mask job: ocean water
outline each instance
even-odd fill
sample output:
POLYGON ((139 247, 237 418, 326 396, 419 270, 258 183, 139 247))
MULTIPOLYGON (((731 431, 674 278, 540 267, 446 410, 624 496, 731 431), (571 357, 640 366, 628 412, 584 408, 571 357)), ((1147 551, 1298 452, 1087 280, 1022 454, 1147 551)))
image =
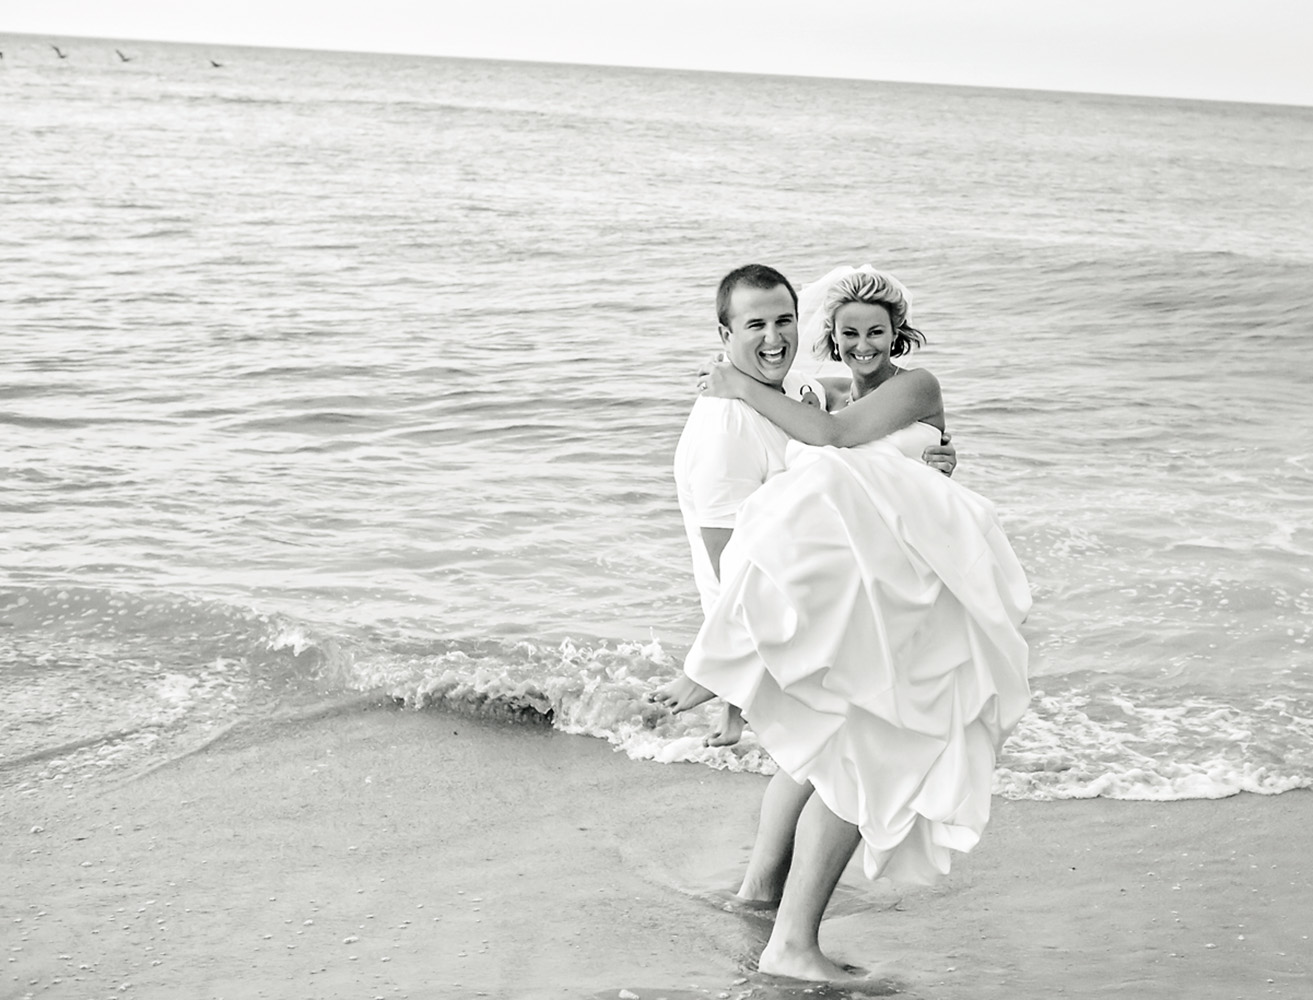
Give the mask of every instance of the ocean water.
POLYGON ((760 259, 803 283, 840 263, 875 262, 906 280, 929 344, 914 360, 939 375, 961 461, 956 479, 994 500, 1032 582, 1033 707, 1002 753, 995 788, 1011 797, 1208 797, 1313 787, 1313 258, 1313 109, 806 79, 65 39, 60 61, 41 37, 2 36, 0 77, 0 633, 0 784, 17 793, 81 793, 270 718, 391 701, 407 710, 469 712, 606 739, 634 756, 759 771, 772 767, 750 737, 731 751, 700 747, 708 716, 669 719, 642 696, 677 670, 700 619, 669 469, 699 360, 715 347, 713 287, 729 267, 760 259))

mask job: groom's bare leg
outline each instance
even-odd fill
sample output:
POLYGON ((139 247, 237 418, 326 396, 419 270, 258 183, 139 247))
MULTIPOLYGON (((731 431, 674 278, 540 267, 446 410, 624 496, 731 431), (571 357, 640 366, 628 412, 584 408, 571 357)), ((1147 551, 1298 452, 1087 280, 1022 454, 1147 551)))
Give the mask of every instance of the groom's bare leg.
POLYGON ((806 803, 798 822, 792 863, 772 932, 759 960, 760 972, 812 980, 829 981, 851 978, 846 969, 822 955, 818 938, 823 913, 843 872, 860 840, 858 828, 838 817, 814 794, 806 803))
POLYGON ((679 677, 648 694, 647 700, 665 707, 676 713, 684 712, 716 697, 713 692, 694 681, 682 672, 679 677))
POLYGON ((757 833, 742 884, 737 894, 742 899, 756 902, 777 903, 781 899, 794 850, 795 832, 802 811, 812 793, 811 783, 799 784, 781 769, 771 779, 763 796, 757 833))

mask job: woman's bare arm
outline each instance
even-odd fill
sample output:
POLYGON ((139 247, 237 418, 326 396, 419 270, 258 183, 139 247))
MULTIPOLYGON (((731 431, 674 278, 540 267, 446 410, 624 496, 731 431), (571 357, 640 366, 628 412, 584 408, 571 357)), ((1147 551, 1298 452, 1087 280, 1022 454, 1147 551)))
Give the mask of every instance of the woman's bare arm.
POLYGON ((748 377, 727 362, 714 364, 704 378, 707 383, 706 394, 741 399, 794 438, 808 444, 848 447, 874 441, 921 419, 943 430, 943 409, 939 384, 933 375, 924 369, 908 370, 884 383, 879 388, 835 413, 829 413, 790 399, 775 389, 748 377))

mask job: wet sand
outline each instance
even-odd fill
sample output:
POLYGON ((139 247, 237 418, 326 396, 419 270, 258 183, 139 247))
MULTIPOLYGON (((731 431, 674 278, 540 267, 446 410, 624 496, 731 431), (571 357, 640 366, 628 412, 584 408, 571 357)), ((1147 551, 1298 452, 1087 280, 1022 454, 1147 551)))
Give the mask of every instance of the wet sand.
POLYGON ((1296 998, 1313 995, 1313 793, 1155 804, 1098 800, 1047 803, 999 801, 983 843, 936 887, 904 891, 849 870, 822 929, 822 943, 835 957, 873 970, 865 988, 816 990, 762 978, 751 966, 768 926, 764 918, 722 912, 714 893, 732 887, 751 840, 763 777, 627 760, 599 740, 439 714, 380 709, 233 733, 202 751, 124 783, 67 799, 59 789, 4 793, 0 863, 0 997, 73 998, 288 997, 733 998, 764 1000, 865 994, 969 1000, 1066 997, 1296 998))

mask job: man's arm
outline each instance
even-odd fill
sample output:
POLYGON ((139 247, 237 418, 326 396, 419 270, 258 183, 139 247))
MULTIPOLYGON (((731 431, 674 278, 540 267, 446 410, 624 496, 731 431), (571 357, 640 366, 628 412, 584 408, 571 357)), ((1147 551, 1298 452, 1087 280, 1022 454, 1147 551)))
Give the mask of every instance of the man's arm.
POLYGON ((731 538, 733 529, 703 526, 700 530, 703 542, 708 554, 716 579, 720 580, 720 556, 731 538))
POLYGON ((714 575, 718 580, 720 557, 732 534, 738 509, 765 480, 772 468, 765 444, 745 407, 704 399, 697 406, 681 441, 684 460, 677 471, 686 514, 697 526, 714 575))
MULTIPOLYGON (((744 723, 741 708, 726 702, 717 725, 703 741, 704 745, 712 747, 734 745, 741 739, 744 723)), ((720 558, 732 535, 733 529, 704 526, 700 528, 702 539, 707 551, 716 579, 720 579, 720 558)))

